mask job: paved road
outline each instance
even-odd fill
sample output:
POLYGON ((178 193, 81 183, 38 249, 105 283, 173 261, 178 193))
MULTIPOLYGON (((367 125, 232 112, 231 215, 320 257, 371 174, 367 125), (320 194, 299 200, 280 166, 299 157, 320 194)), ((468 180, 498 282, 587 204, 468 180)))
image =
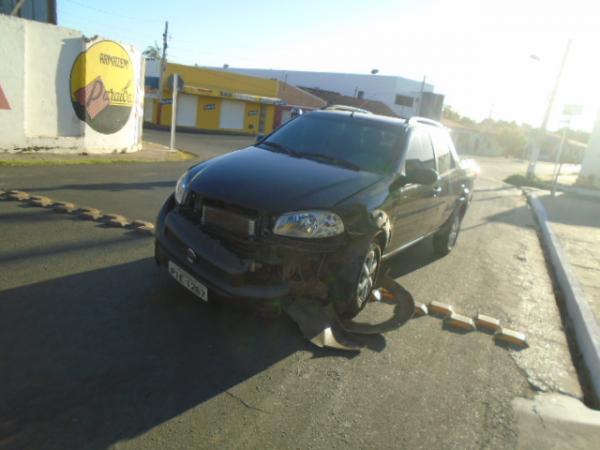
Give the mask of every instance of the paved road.
MULTIPOLYGON (((509 158, 486 157, 478 156, 464 156, 464 158, 476 158, 480 163, 486 167, 486 176, 494 178, 498 180, 502 180, 511 175, 518 174, 525 175, 528 166, 528 162, 524 160, 509 158)), ((581 166, 573 164, 564 164, 561 169, 561 175, 558 182, 565 184, 573 184, 578 176, 581 166)), ((552 180, 555 167, 553 163, 549 162, 539 161, 536 165, 536 176, 544 180, 552 180)))
MULTIPOLYGON (((495 345, 491 337, 483 333, 457 334, 443 329, 440 320, 425 316, 381 337, 357 356, 312 347, 288 318, 266 319, 247 311, 201 303, 158 273, 152 258, 153 240, 10 202, 0 202, 0 349, 0 448, 261 448, 335 448, 480 449, 517 448, 536 436, 524 428, 511 403, 516 398, 532 399, 540 391, 565 393, 576 398, 582 397, 531 215, 520 193, 488 177, 485 165, 456 250, 447 257, 435 260, 428 240, 389 262, 390 273, 421 302, 436 300, 453 304, 456 310, 472 316, 479 311, 499 317, 505 324, 528 333, 531 348, 517 353, 495 345)), ((145 165, 4 169, 0 177, 0 187, 13 187, 151 220, 185 165, 165 163, 145 165)))

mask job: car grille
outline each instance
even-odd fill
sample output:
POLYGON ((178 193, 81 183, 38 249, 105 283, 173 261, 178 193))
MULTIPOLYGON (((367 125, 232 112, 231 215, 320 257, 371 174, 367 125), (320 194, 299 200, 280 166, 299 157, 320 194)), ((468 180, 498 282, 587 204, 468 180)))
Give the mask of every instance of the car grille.
POLYGON ((202 205, 200 211, 200 224, 204 227, 209 228, 217 228, 231 233, 236 236, 245 237, 255 236, 256 230, 256 220, 235 212, 206 205, 202 205))
POLYGON ((260 220, 258 212, 226 203, 221 201, 203 197, 193 192, 182 211, 192 222, 201 226, 202 230, 210 234, 223 238, 232 238, 236 241, 247 241, 258 235, 260 220))

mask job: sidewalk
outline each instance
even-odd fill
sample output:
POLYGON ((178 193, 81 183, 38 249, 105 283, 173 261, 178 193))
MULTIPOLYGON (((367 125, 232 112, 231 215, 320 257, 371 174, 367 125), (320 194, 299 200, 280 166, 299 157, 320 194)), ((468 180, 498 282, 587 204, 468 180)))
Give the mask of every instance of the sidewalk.
POLYGON ((140 151, 129 153, 85 154, 56 154, 40 152, 12 153, 4 152, 0 152, 0 167, 5 166, 55 165, 84 164, 101 164, 127 162, 153 162, 184 161, 190 159, 197 158, 195 154, 184 151, 176 150, 170 150, 167 146, 147 141, 143 141, 142 148, 140 151))
POLYGON ((585 293, 586 298, 596 317, 596 321, 600 323, 600 200, 587 199, 573 195, 566 194, 553 197, 546 195, 537 196, 547 211, 547 216, 553 230, 585 293))

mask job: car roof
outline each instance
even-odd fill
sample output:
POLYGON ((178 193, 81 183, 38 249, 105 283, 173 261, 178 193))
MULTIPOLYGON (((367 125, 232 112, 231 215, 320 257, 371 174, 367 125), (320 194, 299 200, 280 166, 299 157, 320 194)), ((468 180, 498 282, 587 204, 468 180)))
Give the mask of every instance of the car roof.
POLYGON ((312 115, 330 117, 335 117, 335 116, 348 118, 352 117, 355 120, 359 120, 362 122, 370 122, 395 126, 400 126, 405 128, 420 127, 418 128, 436 129, 448 132, 449 130, 441 123, 424 117, 414 116, 409 119, 379 115, 371 113, 364 113, 353 111, 352 112, 340 110, 324 109, 312 111, 308 114, 312 115))
POLYGON ((379 115, 371 113, 365 113, 353 111, 333 110, 328 109, 326 110, 318 110, 308 113, 311 115, 329 117, 352 117, 352 118, 367 122, 384 123, 392 125, 406 125, 408 120, 397 117, 392 117, 379 115))
POLYGON ((346 111, 350 112, 352 111, 360 113, 369 114, 373 114, 369 111, 361 108, 345 105, 336 104, 334 105, 328 106, 323 109, 327 110, 331 110, 346 111))

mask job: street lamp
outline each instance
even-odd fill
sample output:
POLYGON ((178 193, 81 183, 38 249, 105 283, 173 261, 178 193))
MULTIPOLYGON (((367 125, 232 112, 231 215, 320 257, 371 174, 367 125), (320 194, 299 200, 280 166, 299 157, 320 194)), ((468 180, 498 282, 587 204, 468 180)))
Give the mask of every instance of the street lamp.
MULTIPOLYGON (((546 129, 553 106, 556 94, 558 90, 564 69, 572 40, 568 40, 564 55, 563 56, 559 70, 542 123, 537 135, 535 142, 532 149, 530 160, 527 170, 527 178, 532 179, 535 173, 535 167, 540 151, 541 142, 545 134, 546 129)), ((530 58, 539 61, 540 58, 532 54, 530 58)))

